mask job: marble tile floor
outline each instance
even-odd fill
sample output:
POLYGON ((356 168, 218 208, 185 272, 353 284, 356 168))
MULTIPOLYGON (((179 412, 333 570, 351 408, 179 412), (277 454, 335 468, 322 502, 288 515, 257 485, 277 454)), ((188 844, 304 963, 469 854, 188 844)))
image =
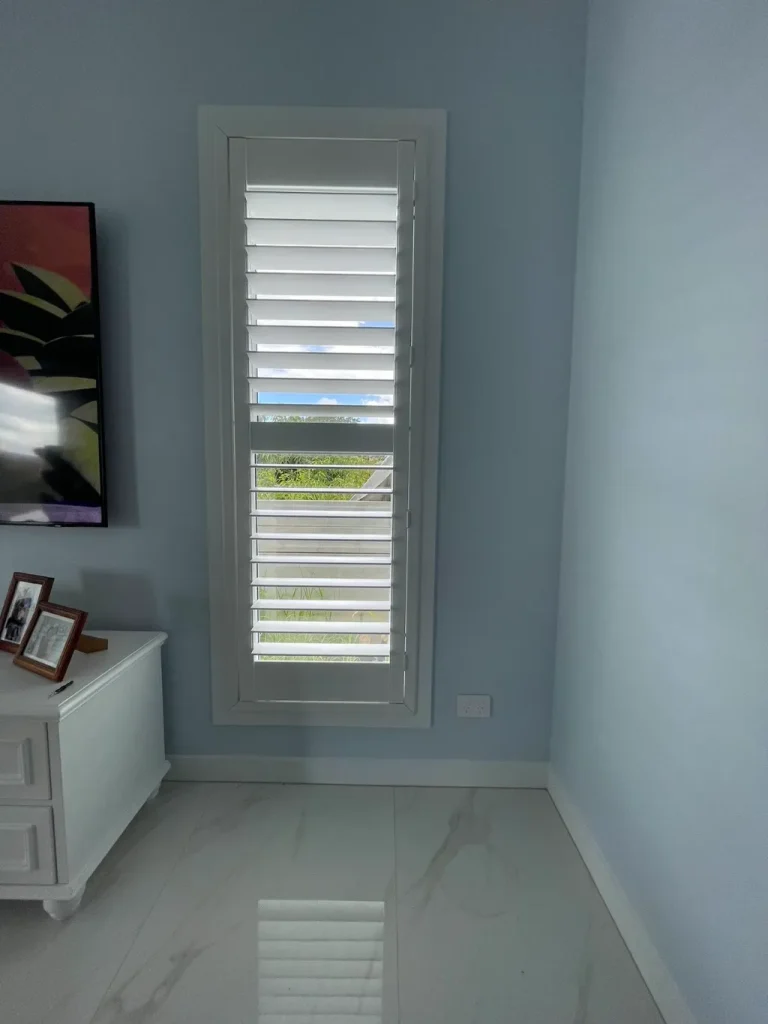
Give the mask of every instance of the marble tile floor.
POLYGON ((167 783, 156 801, 141 812, 92 879, 79 912, 64 924, 49 920, 37 903, 0 902, 0 1021, 4 1024, 664 1024, 548 795, 543 791, 478 790, 167 783))

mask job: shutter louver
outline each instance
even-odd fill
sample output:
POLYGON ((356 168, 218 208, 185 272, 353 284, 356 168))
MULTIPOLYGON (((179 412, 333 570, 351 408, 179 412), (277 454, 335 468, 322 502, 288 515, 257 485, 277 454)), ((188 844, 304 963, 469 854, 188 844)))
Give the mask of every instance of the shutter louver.
POLYGON ((315 142, 330 154, 315 185, 310 170, 301 178, 259 180, 259 168, 279 174, 276 157, 259 162, 271 140, 262 140, 249 158, 245 199, 247 366, 252 448, 250 480, 253 656, 259 662, 356 664, 404 670, 404 601, 396 597, 397 576, 405 557, 407 485, 398 489, 401 466, 407 482, 409 387, 410 331, 408 299, 410 250, 403 242, 412 230, 412 196, 400 188, 403 143, 362 143, 363 150, 376 147, 362 159, 359 180, 351 168, 336 168, 328 140, 315 142))

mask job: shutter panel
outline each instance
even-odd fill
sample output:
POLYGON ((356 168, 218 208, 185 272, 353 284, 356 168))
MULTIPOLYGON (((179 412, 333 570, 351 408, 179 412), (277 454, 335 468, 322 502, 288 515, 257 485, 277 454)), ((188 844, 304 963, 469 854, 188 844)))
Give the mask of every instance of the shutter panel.
POLYGON ((246 350, 241 364, 250 420, 250 465, 248 483, 251 630, 255 699, 289 700, 402 701, 405 660, 405 585, 407 550, 414 145, 408 142, 261 139, 244 142, 244 176, 238 201, 233 177, 233 202, 240 204, 243 227, 241 304, 246 350))

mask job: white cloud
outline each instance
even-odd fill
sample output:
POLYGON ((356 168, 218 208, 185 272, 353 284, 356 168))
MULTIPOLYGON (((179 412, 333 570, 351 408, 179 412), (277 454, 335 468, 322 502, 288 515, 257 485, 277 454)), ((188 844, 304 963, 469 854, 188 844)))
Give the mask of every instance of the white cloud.
POLYGON ((330 397, 324 397, 319 399, 317 403, 319 405, 337 405, 339 404, 338 400, 330 397))

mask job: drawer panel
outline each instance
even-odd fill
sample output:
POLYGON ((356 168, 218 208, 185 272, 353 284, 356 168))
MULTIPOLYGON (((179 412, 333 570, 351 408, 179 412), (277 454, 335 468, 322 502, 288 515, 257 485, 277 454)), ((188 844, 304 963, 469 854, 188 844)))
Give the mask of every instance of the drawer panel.
POLYGON ((49 807, 14 806, 0 806, 0 884, 52 884, 56 881, 53 834, 52 812, 49 807))
POLYGON ((24 799, 47 800, 51 797, 47 734, 45 722, 22 719, 7 719, 0 721, 0 801, 24 799))

